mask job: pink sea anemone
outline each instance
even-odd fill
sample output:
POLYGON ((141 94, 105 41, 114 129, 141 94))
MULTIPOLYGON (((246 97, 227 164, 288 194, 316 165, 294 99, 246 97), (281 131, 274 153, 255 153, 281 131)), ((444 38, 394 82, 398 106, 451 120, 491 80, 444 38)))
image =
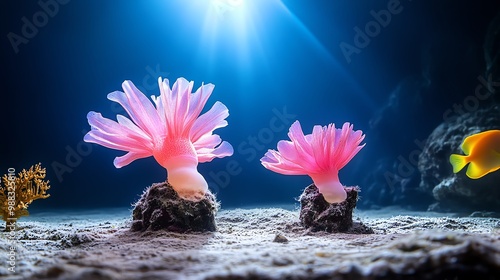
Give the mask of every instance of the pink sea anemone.
POLYGON ((334 123, 324 127, 318 125, 313 128, 312 134, 305 135, 298 120, 291 125, 288 135, 291 141, 281 140, 277 144, 278 151, 273 150, 269 150, 261 160, 262 165, 268 169, 281 174, 290 175, 309 175, 328 203, 336 203, 344 201, 347 195, 343 185, 339 182, 338 173, 366 144, 360 145, 365 136, 360 130, 354 131, 353 126, 345 122, 341 129, 335 128, 334 123))
POLYGON ((160 165, 167 169, 168 181, 182 198, 195 201, 201 200, 208 189, 207 182, 197 170, 198 163, 211 161, 212 159, 233 155, 233 148, 229 143, 222 141, 219 135, 213 134, 214 129, 227 126, 228 108, 217 100, 210 110, 199 116, 214 88, 213 84, 202 85, 196 92, 192 93, 193 83, 179 77, 170 90, 169 80, 159 78, 160 96, 152 96, 155 105, 130 81, 122 82, 123 92, 117 91, 108 94, 107 99, 119 103, 129 115, 130 119, 122 115, 117 115, 117 122, 103 117, 100 113, 90 111, 87 116, 91 129, 84 137, 84 141, 98 144, 108 148, 124 151, 128 154, 115 158, 114 163, 115 167, 120 168, 137 159, 153 156, 160 165))

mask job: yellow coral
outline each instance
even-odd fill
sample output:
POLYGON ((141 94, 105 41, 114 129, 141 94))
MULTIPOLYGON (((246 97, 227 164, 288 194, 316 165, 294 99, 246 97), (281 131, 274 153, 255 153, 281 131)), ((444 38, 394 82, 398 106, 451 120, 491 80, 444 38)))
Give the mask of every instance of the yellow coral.
POLYGON ((23 169, 16 177, 13 170, 9 169, 9 174, 5 174, 2 178, 3 186, 0 185, 0 214, 5 222, 15 220, 22 216, 26 216, 29 214, 27 210, 28 206, 33 200, 40 199, 44 199, 51 196, 45 192, 50 188, 49 181, 45 181, 46 169, 41 167, 40 162, 27 170, 23 169))

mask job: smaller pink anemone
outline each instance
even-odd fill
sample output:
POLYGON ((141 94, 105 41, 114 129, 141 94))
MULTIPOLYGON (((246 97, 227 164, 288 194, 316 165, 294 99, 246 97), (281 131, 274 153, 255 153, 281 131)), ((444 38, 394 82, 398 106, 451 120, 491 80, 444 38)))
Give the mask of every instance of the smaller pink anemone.
POLYGON ((338 173, 341 168, 343 168, 366 144, 360 145, 365 136, 360 130, 354 131, 353 126, 348 123, 344 123, 341 129, 335 128, 334 123, 324 127, 317 125, 313 128, 312 134, 305 135, 298 120, 291 125, 288 135, 291 141, 281 140, 277 144, 278 151, 273 150, 269 150, 261 160, 262 165, 266 168, 275 172, 286 175, 309 175, 328 203, 338 203, 344 201, 347 195, 343 185, 339 182, 338 173))
POLYGON ((137 159, 153 156, 157 162, 167 170, 168 181, 181 198, 196 201, 202 200, 208 188, 207 182, 197 170, 198 163, 210 161, 215 158, 222 158, 233 154, 233 148, 229 143, 222 141, 219 135, 213 134, 214 129, 227 126, 228 110, 225 105, 217 101, 205 114, 201 113, 214 88, 213 84, 202 85, 196 92, 192 93, 193 83, 179 77, 170 90, 169 81, 159 78, 160 97, 152 96, 155 105, 139 90, 129 81, 122 82, 123 92, 117 91, 108 94, 108 99, 121 105, 129 115, 130 119, 122 115, 117 115, 117 122, 103 117, 100 113, 90 111, 87 116, 91 129, 84 137, 84 141, 98 144, 111 149, 126 151, 125 155, 115 158, 114 163, 115 167, 120 168, 129 164, 137 159))

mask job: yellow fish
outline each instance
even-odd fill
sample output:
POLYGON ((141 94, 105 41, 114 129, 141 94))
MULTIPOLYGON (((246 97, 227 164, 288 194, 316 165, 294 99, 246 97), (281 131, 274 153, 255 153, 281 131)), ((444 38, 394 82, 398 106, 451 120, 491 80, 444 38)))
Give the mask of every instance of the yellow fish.
POLYGON ((500 130, 490 130, 469 136, 463 141, 461 148, 466 155, 451 154, 450 159, 450 163, 452 164, 454 173, 458 172, 468 164, 466 175, 472 179, 478 179, 489 173, 500 169, 500 130))

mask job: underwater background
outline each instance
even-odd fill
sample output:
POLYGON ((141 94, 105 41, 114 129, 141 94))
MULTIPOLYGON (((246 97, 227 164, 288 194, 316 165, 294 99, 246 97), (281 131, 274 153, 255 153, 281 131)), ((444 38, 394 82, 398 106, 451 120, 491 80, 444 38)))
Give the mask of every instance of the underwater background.
MULTIPOLYGON (((234 155, 198 165, 223 208, 291 204, 311 181, 308 176, 284 176, 265 169, 258 161, 268 149, 275 149, 278 140, 287 139, 288 128, 296 119, 300 120, 305 133, 310 133, 314 125, 351 123, 366 134, 366 145, 340 173, 340 181, 346 186, 359 185, 361 189, 360 209, 397 205, 415 209, 425 209, 435 201, 432 191, 422 189, 418 158, 429 135, 443 122, 498 102, 497 94, 475 100, 477 86, 490 81, 490 90, 498 90, 498 66, 500 1, 362 1, 296 0, 212 1, 204 0, 96 1, 58 0, 18 1, 8 0, 0 2, 0 15, 3 38, 1 54, 2 80, 0 167, 1 175, 11 167, 19 171, 39 162, 47 169, 47 178, 51 181, 50 198, 35 202, 29 210, 48 208, 90 208, 130 206, 148 185, 166 180, 166 171, 151 158, 138 160, 120 169, 113 167, 113 158, 125 153, 83 142, 83 136, 90 128, 85 117, 91 109, 113 119, 124 111, 105 97, 109 93, 120 89, 123 80, 132 80, 147 96, 160 94, 156 79, 160 76, 174 82, 179 76, 194 81, 197 89, 202 83, 212 83, 216 86, 208 104, 221 100, 229 109, 228 126, 215 131, 235 148, 234 155)), ((443 168, 452 170, 447 162, 443 168)))

